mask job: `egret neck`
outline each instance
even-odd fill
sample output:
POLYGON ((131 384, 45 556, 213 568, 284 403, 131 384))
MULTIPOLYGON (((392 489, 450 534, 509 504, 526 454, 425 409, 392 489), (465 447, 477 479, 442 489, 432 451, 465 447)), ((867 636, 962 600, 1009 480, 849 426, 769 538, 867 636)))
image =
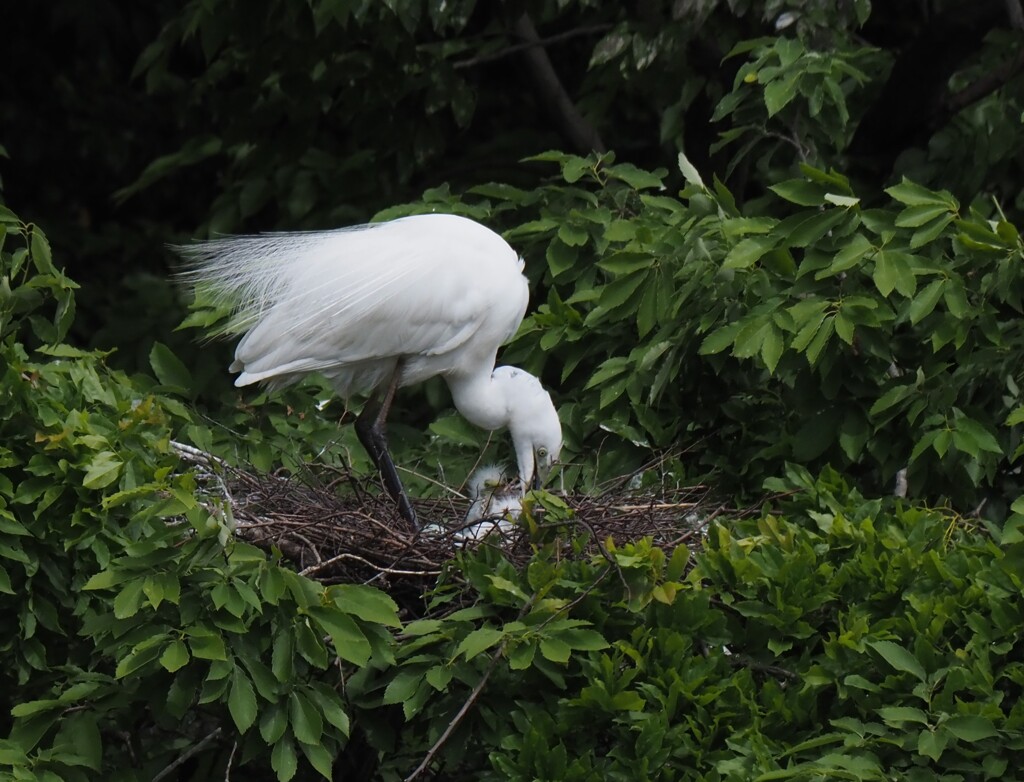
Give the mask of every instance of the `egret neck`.
POLYGON ((471 374, 450 374, 446 379, 450 389, 455 407, 470 423, 490 431, 508 427, 510 423, 510 405, 507 396, 507 386, 492 376, 492 372, 480 372, 471 374))

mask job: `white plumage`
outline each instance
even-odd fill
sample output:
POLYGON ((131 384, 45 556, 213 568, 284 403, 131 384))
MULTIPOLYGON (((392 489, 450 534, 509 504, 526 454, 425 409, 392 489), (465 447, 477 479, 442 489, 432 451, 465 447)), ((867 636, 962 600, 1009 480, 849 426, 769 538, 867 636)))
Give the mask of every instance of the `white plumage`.
POLYGON ((508 480, 504 470, 498 465, 486 465, 481 467, 472 474, 467 485, 467 492, 472 502, 465 519, 467 524, 485 519, 499 519, 504 520, 507 515, 517 519, 522 510, 522 499, 520 494, 509 490, 508 480))
POLYGON ((234 309, 226 333, 243 333, 230 368, 237 373, 236 386, 260 383, 279 389, 315 371, 329 378, 341 397, 370 392, 371 399, 357 422, 357 430, 406 517, 415 518, 387 452, 383 426, 395 389, 439 375, 446 380, 458 410, 472 423, 487 429, 510 428, 522 483, 543 478, 561 449, 561 428, 551 398, 535 377, 519 369, 494 366, 498 347, 514 335, 525 314, 529 293, 521 259, 497 233, 465 217, 432 214, 332 231, 229 237, 178 248, 190 264, 183 277, 234 309))

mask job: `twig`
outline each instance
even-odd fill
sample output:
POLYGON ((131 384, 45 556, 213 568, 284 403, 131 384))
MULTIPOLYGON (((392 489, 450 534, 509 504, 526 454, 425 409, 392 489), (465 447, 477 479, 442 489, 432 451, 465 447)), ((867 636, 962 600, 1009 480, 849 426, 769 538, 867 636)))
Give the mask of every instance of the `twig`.
POLYGON ((404 782, 412 782, 428 767, 437 753, 447 742, 451 735, 475 703, 479 697, 504 652, 508 641, 504 641, 492 656, 486 670, 480 680, 475 686, 459 710, 449 723, 445 730, 428 751, 421 762, 414 771, 405 778, 404 782))
POLYGON ((225 767, 225 774, 224 778, 225 782, 230 782, 230 773, 238 746, 238 741, 233 742, 231 751, 225 767))
MULTIPOLYGON (((507 638, 501 642, 498 648, 491 656, 488 666, 480 680, 475 686, 459 710, 449 723, 443 733, 430 748, 421 762, 412 773, 405 778, 404 782, 412 782, 427 768, 434 758, 475 703, 504 653, 508 644, 507 638)), ((520 620, 530 611, 538 596, 535 592, 520 609, 517 619, 520 620)))
POLYGON ((347 560, 357 561, 382 572, 392 575, 425 576, 436 576, 441 574, 442 570, 404 570, 385 567, 374 563, 358 555, 346 552, 337 555, 315 565, 306 568, 298 573, 303 576, 311 576, 326 569, 337 562, 347 560))
POLYGON ((206 466, 215 465, 222 468, 227 466, 225 462, 219 457, 190 445, 172 440, 170 442, 171 447, 176 453, 187 461, 206 466))
POLYGON ((158 782, 166 777, 176 768, 210 744, 222 733, 222 728, 218 727, 199 742, 182 754, 155 776, 151 782, 158 782))
POLYGON ((625 512, 640 510, 652 511, 656 509, 660 510, 675 509, 682 509, 699 507, 700 503, 696 502, 660 503, 653 501, 644 505, 614 505, 608 506, 610 509, 625 512))
POLYGON ((586 528, 591 534, 595 544, 598 548, 601 554, 616 571, 629 599, 632 600, 632 593, 629 584, 621 567, 615 558, 611 556, 602 542, 591 524, 581 518, 577 517, 576 521, 586 528))
POLYGON ((778 678, 791 681, 798 680, 799 676, 794 672, 775 665, 760 662, 745 655, 740 655, 732 654, 727 657, 730 664, 734 667, 741 667, 750 669, 756 671, 769 674, 778 678))

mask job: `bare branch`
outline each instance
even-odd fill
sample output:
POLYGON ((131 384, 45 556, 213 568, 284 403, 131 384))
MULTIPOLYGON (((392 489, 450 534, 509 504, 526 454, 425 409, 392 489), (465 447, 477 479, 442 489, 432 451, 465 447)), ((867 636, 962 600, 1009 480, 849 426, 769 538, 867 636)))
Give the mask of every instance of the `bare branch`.
POLYGON ((463 69, 499 60, 534 47, 545 47, 574 38, 604 32, 612 28, 612 24, 604 23, 580 27, 547 37, 512 45, 498 51, 487 54, 483 54, 453 63, 453 69, 463 69))
POLYGON ((210 744, 221 734, 222 729, 218 727, 196 744, 177 758, 154 777, 152 782, 158 782, 166 777, 176 768, 210 744))
POLYGON ((606 147, 597 130, 582 116, 570 97, 553 66, 530 17, 526 13, 514 23, 514 31, 529 45, 523 51, 527 66, 537 86, 540 99, 562 132, 581 153, 588 153, 592 151, 605 152, 606 147))
POLYGON ((1024 9, 1021 5, 1020 0, 1005 0, 1007 12, 1012 27, 1017 30, 1024 31, 1024 9))
POLYGON ((947 115, 952 115, 973 104, 1005 85, 1012 78, 1024 68, 1024 48, 1022 48, 1014 58, 1005 62, 962 90, 947 97, 943 107, 947 115))

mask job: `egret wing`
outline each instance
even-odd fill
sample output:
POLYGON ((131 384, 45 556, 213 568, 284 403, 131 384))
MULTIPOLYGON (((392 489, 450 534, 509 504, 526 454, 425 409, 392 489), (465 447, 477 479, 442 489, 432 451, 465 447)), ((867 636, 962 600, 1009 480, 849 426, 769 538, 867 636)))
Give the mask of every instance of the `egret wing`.
POLYGON ((515 332, 525 310, 527 293, 520 260, 500 236, 472 221, 449 215, 427 215, 337 231, 227 238, 197 246, 190 254, 194 262, 193 279, 236 305, 235 330, 248 330, 238 346, 233 369, 242 371, 238 385, 348 367, 356 369, 406 356, 438 356, 455 350, 474 337, 499 345, 515 332))

